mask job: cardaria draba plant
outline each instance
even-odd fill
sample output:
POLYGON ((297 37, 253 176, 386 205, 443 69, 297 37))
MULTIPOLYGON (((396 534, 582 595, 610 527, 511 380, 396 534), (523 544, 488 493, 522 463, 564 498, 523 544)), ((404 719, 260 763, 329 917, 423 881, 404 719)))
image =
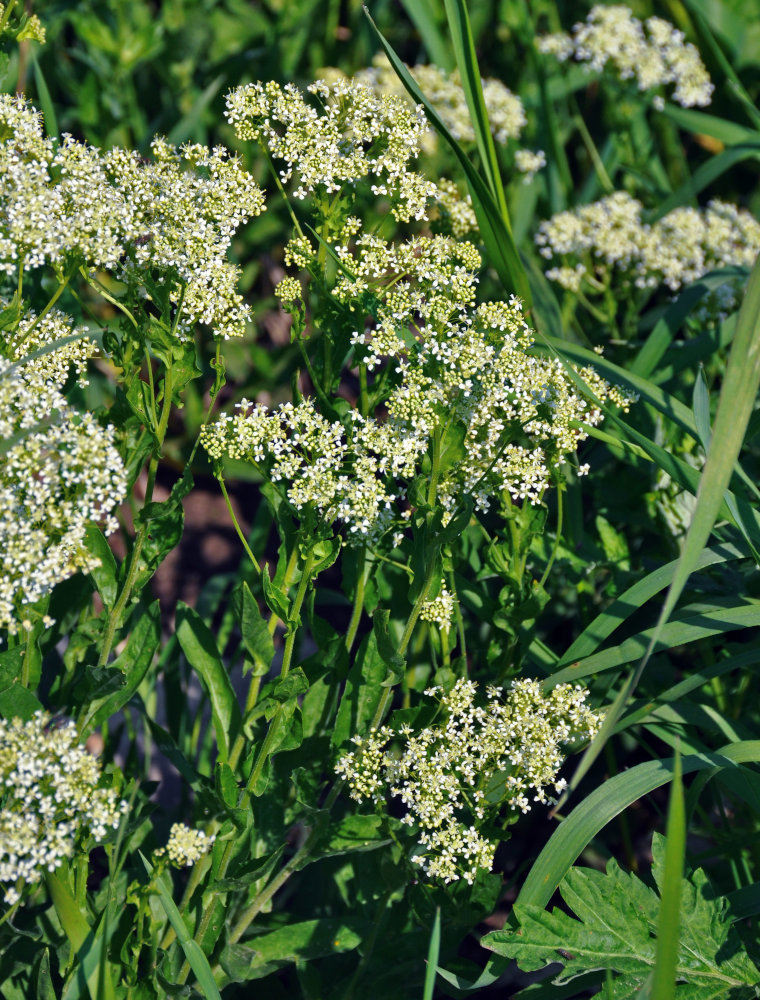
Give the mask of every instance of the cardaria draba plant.
POLYGON ((399 798, 407 810, 401 822, 414 829, 420 847, 412 859, 432 878, 448 882, 463 878, 472 884, 479 870, 490 871, 497 843, 505 838, 505 828, 520 813, 529 812, 533 803, 550 804, 566 784, 557 774, 564 758, 562 746, 592 738, 602 721, 585 703, 588 692, 578 686, 560 684, 545 696, 538 681, 514 680, 506 693, 499 687, 488 687, 486 705, 476 704, 476 683, 461 678, 448 693, 435 686, 425 694, 438 697, 442 720, 417 731, 404 724, 397 731, 386 725, 353 739, 357 749, 342 756, 335 769, 347 782, 353 798, 360 802, 370 798, 382 811, 387 795, 399 798))

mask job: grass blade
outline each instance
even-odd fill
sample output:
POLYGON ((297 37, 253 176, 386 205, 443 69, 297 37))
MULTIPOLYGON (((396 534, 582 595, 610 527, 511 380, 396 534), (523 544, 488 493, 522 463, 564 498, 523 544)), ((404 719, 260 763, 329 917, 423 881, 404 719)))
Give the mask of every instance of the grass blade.
MULTIPOLYGON (((672 580, 679 560, 675 560, 652 572, 637 582, 622 594, 589 624, 585 630, 581 633, 557 663, 557 668, 561 668, 590 655, 625 621, 643 606, 645 602, 669 586, 672 580)), ((711 549, 706 549, 700 556, 694 571, 728 561, 747 557, 745 553, 734 545, 724 544, 711 549)))
POLYGON ((657 927, 655 965, 653 971, 651 989, 649 996, 650 1000, 672 1000, 675 994, 676 976, 680 930, 681 891, 686 843, 686 828, 684 794, 682 781, 680 752, 676 751, 668 812, 663 882, 657 927))
MULTIPOLYGON (((197 942, 190 935, 182 917, 171 895, 161 880, 156 878, 154 885, 167 916, 176 934, 177 939, 194 974, 206 1000, 222 1000, 207 959, 197 942)), ((142 853, 138 852, 149 877, 153 875, 153 868, 142 853)))
POLYGON ((433 1000, 437 967, 440 952, 441 930, 441 918, 440 907, 437 907, 433 924, 428 951, 426 972, 423 993, 423 1000, 433 1000))
POLYGON ((484 99, 480 74, 469 17, 464 0, 444 0, 448 23, 461 81, 471 118, 482 169, 507 230, 511 229, 495 146, 484 99))
POLYGON ((531 291, 527 276, 512 235, 507 227, 487 184, 456 141, 395 52, 378 29, 365 6, 364 11, 381 45, 399 78, 414 101, 423 106, 431 124, 450 146, 466 177, 481 234, 490 262, 497 272, 505 288, 516 293, 529 309, 532 303, 531 291))
POLYGON ((442 69, 450 71, 454 68, 454 62, 449 45, 440 30, 437 21, 434 0, 403 0, 403 5, 410 18, 418 31, 430 62, 442 69))
POLYGON ((613 708, 607 714, 599 732, 584 754, 561 802, 575 789, 613 732, 628 699, 631 695, 659 642, 661 633, 672 613, 689 577, 697 565, 724 502, 724 496, 739 455, 760 383, 760 259, 753 268, 739 315, 736 334, 731 348, 719 400, 710 451, 700 479, 694 514, 657 624, 650 634, 649 643, 642 659, 622 689, 613 708))

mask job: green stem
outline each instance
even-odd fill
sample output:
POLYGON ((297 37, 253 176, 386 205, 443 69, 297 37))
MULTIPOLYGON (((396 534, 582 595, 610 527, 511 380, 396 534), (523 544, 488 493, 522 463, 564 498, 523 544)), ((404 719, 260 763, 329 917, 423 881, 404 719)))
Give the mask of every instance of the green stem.
POLYGON ((557 524, 555 541, 546 567, 539 582, 539 588, 543 587, 548 577, 557 555, 560 542, 563 523, 563 498, 564 486, 559 483, 557 491, 557 524))
MULTIPOLYGON (((105 666, 110 655, 116 630, 124 610, 130 598, 133 587, 138 574, 141 552, 148 534, 148 523, 144 522, 137 531, 130 559, 129 568, 123 588, 109 617, 98 662, 99 667, 105 666)), ((143 509, 151 502, 158 467, 160 451, 166 434, 171 407, 172 385, 172 370, 170 366, 166 372, 164 383, 164 391, 161 416, 156 432, 156 440, 154 452, 149 464, 143 509)))
POLYGON ((219 484, 235 529, 247 555, 258 575, 260 576, 262 571, 251 549, 235 515, 224 481, 221 470, 216 475, 219 484))
POLYGON ((0 33, 4 30, 11 14, 16 3, 16 0, 9 0, 3 14, 2 19, 0 19, 0 33))
POLYGON ((289 615, 288 627, 282 665, 280 675, 280 679, 287 677, 290 668, 297 629, 300 619, 301 610, 308 586, 311 579, 311 571, 314 564, 314 555, 311 548, 307 555, 299 584, 289 615))
MULTIPOLYGON (((52 309, 69 283, 74 271, 66 274, 62 282, 59 283, 58 287, 42 311, 25 332, 23 336, 18 338, 11 337, 10 342, 11 350, 15 353, 38 325, 42 320, 52 309)), ((19 281, 19 288, 22 282, 19 281)))
MULTIPOLYGON (((311 853, 320 836, 321 828, 313 827, 310 831, 303 845, 286 864, 272 881, 260 892, 243 912, 231 930, 229 941, 233 944, 240 940, 245 931, 261 910, 284 884, 298 867, 311 853)), ((323 810, 329 812, 336 801, 344 782, 337 782, 330 791, 323 805, 323 810)))
POLYGON ((363 547, 359 553, 357 563, 357 578, 351 617, 345 639, 346 650, 350 652, 354 642, 363 611, 366 580, 365 566, 366 562, 366 551, 363 547))

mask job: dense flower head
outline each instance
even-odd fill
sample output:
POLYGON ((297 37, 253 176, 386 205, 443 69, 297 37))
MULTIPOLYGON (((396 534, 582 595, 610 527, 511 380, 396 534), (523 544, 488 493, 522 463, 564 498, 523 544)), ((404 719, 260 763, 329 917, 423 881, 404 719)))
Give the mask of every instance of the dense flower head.
MULTIPOLYGON (((747 211, 725 202, 713 200, 704 208, 686 207, 675 209, 653 224, 642 222, 642 203, 623 191, 612 194, 597 202, 559 213, 541 224, 536 239, 543 257, 550 261, 559 258, 563 261, 547 271, 547 276, 569 290, 577 290, 585 281, 604 282, 613 279, 627 281, 637 288, 650 290, 664 284, 673 293, 712 271, 730 267, 751 268, 760 250, 760 223, 747 211)), ((740 286, 729 282, 711 303, 723 317, 736 304, 740 286)))
POLYGON ((91 270, 108 270, 120 279, 142 288, 146 271, 160 282, 169 282, 172 301, 183 301, 176 332, 185 338, 199 321, 211 326, 219 337, 241 336, 251 312, 236 290, 238 271, 226 258, 231 237, 240 225, 263 210, 263 195, 253 179, 226 150, 188 144, 178 149, 158 137, 152 144, 153 160, 143 160, 137 153, 116 148, 105 152, 65 135, 57 145, 43 135, 41 114, 20 98, 0 94, 0 272, 12 276, 20 267, 27 271, 50 265, 60 274, 81 265, 91 270))
POLYGON ((171 862, 176 868, 189 867, 195 864, 210 850, 213 845, 215 837, 181 823, 174 823, 171 828, 169 839, 165 848, 161 848, 154 852, 155 857, 161 857, 166 854, 171 862))
MULTIPOLYGON (((635 79, 641 92, 673 84, 673 99, 683 107, 708 106, 714 88, 697 49, 685 40, 684 34, 662 18, 652 16, 643 22, 634 17, 632 11, 625 5, 594 5, 585 21, 575 25, 570 34, 560 33, 540 37, 537 42, 539 50, 563 61, 573 58, 588 65, 590 69, 600 72, 609 66, 624 80, 635 79)), ((655 97, 656 106, 662 106, 662 99, 659 95, 655 97)))
POLYGON ((57 726, 45 713, 37 712, 30 721, 0 719, 0 882, 5 885, 4 901, 11 906, 19 900, 24 886, 39 882, 45 872, 54 872, 64 859, 71 858, 77 849, 89 849, 105 839, 108 830, 117 828, 127 808, 115 789, 104 786, 98 761, 78 742, 77 728, 72 721, 57 726))
POLYGON ((387 489, 386 480, 393 475, 411 475, 418 452, 417 445, 409 452, 394 442, 392 428, 353 411, 350 432, 339 422, 326 420, 317 410, 313 400, 303 400, 296 405, 285 403, 273 410, 241 400, 234 415, 223 415, 217 422, 201 429, 201 442, 212 459, 231 458, 250 462, 262 468, 273 483, 283 483, 288 500, 300 514, 311 510, 328 523, 339 519, 346 527, 349 542, 372 542, 381 536, 390 526, 396 495, 387 489))
MULTIPOLYGON (((359 363, 386 388, 376 414, 361 416, 355 409, 341 422, 321 416, 315 399, 271 409, 243 401, 235 413, 202 430, 201 440, 213 459, 230 458, 253 462, 285 491, 290 502, 300 513, 309 508, 326 521, 342 520, 350 542, 375 541, 391 529, 396 545, 405 527, 408 484, 420 471, 433 439, 452 429, 461 436, 462 454, 439 476, 437 494, 447 521, 465 495, 483 512, 506 496, 538 504, 552 479, 552 471, 587 436, 579 422, 595 425, 603 418, 598 402, 590 402, 560 361, 533 351, 533 337, 518 299, 476 304, 480 257, 474 245, 445 236, 420 236, 391 244, 368 232, 355 235, 349 218, 350 237, 333 248, 342 265, 330 296, 357 318, 352 340, 354 365, 359 363)), ((598 401, 606 400, 627 408, 632 399, 590 370, 577 371, 598 401)), ((286 247, 286 263, 306 270, 318 268, 316 250, 305 236, 297 236, 286 247)), ((286 309, 303 294, 299 283, 281 284, 286 309)))
POLYGON ((126 476, 111 426, 102 426, 90 413, 79 413, 68 404, 43 366, 38 370, 35 362, 17 367, 0 360, 0 440, 5 443, 0 462, 0 627, 16 633, 25 608, 48 594, 55 585, 79 571, 88 572, 100 563, 89 551, 84 537, 89 522, 101 522, 107 534, 117 529, 113 510, 126 497, 126 476))
POLYGON ((448 693, 434 686, 425 693, 439 698, 443 721, 416 732, 406 723, 397 732, 387 725, 352 739, 357 749, 342 756, 335 769, 347 782, 353 799, 360 802, 369 799, 381 807, 387 794, 400 799, 408 810, 402 822, 415 829, 420 849, 413 859, 431 877, 448 882, 462 878, 472 883, 479 869, 490 870, 497 844, 477 831, 481 822, 507 818, 530 811, 533 803, 551 804, 566 785, 557 775, 565 757, 563 746, 589 739, 598 731, 602 719, 586 705, 587 690, 563 683, 544 695, 537 680, 514 680, 508 690, 492 686, 487 689, 487 704, 476 704, 477 684, 460 678, 448 693))
MULTIPOLYGON (((74 320, 59 310, 53 309, 42 316, 29 309, 19 316, 14 332, 5 331, 3 335, 5 343, 0 343, 0 357, 4 356, 11 361, 20 361, 32 354, 63 340, 69 341, 34 358, 30 365, 38 375, 59 386, 64 386, 71 368, 75 369, 80 385, 87 385, 87 362, 97 351, 97 344, 88 337, 85 330, 77 327, 74 320)), ((12 308, 7 299, 0 297, 0 311, 12 308)))
POLYGON ((436 597, 423 603, 419 616, 421 620, 436 624, 441 630, 448 631, 454 615, 455 597, 443 586, 436 597))
POLYGON ((292 84, 254 83, 234 89, 227 97, 227 117, 241 139, 256 140, 266 146, 274 159, 286 162, 279 172, 283 184, 297 178, 296 198, 303 198, 315 192, 331 195, 366 178, 374 193, 390 198, 394 215, 404 221, 424 218, 428 199, 435 196, 436 186, 410 168, 419 151, 420 140, 427 126, 421 110, 394 95, 376 96, 369 87, 345 78, 331 82, 319 81, 309 85, 305 93, 292 84))

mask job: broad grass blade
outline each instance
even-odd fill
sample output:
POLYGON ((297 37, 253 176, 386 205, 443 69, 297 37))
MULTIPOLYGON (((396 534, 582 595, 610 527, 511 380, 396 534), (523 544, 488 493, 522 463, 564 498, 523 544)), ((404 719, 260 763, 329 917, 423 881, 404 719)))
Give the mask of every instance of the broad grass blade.
POLYGON ((423 1000, 433 1000, 437 967, 440 952, 441 930, 441 918, 440 907, 437 907, 433 924, 428 951, 426 972, 423 993, 423 1000))
MULTIPOLYGON (((165 912, 176 934, 178 942, 182 948, 186 958, 196 977, 198 984, 207 1000, 222 1000, 207 959, 197 942, 190 935, 183 919, 171 895, 160 879, 156 879, 154 884, 165 912)), ((153 868, 142 853, 138 852, 149 877, 153 875, 153 868)))
POLYGON ((673 1000, 676 984, 676 973, 680 932, 681 891, 686 843, 686 828, 684 795, 681 770, 681 758, 678 750, 675 755, 673 779, 671 787, 666 833, 664 875, 658 919, 656 953, 649 1000, 673 1000))
POLYGON ((699 484, 695 509, 679 560, 657 624, 651 633, 646 652, 605 718, 600 731, 585 753, 569 785, 565 798, 576 788, 614 730, 626 703, 636 686, 659 641, 661 632, 673 611, 689 577, 696 567, 724 502, 724 496, 739 454, 760 384, 760 258, 753 268, 739 315, 736 334, 731 349, 721 390, 710 450, 699 484))

